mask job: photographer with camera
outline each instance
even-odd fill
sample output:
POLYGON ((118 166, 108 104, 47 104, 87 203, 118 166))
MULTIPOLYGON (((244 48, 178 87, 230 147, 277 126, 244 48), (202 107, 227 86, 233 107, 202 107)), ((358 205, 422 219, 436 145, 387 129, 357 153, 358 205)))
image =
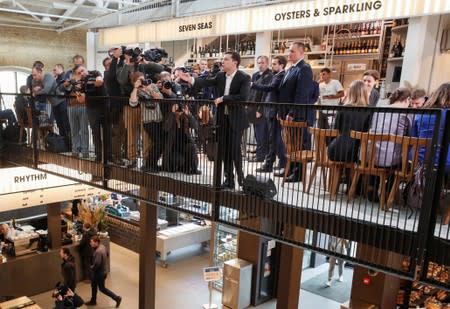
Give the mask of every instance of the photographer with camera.
MULTIPOLYGON (((145 80, 143 72, 136 72, 131 74, 131 80, 133 83, 134 87, 130 95, 129 104, 133 109, 133 113, 140 115, 138 119, 142 119, 144 130, 150 140, 150 144, 147 140, 146 135, 142 131, 144 148, 146 145, 151 144, 151 147, 148 152, 148 156, 144 153, 144 164, 141 169, 147 172, 158 172, 159 170, 157 163, 162 154, 164 136, 162 128, 163 115, 161 111, 160 103, 154 99, 162 99, 163 97, 156 86, 149 80, 145 80)), ((140 123, 140 121, 136 121, 135 124, 140 123)), ((136 126, 133 128, 128 128, 136 130, 136 126)), ((136 148, 132 144, 131 147, 136 148)))
POLYGON ((163 165, 163 169, 170 172, 182 172, 190 175, 194 174, 198 175, 202 173, 198 168, 198 158, 196 154, 197 153, 193 138, 192 138, 190 129, 198 130, 198 122, 191 114, 188 106, 180 103, 172 104, 171 110, 164 122, 164 128, 167 137, 166 140, 162 163, 163 165))
MULTIPOLYGON (((159 74, 159 76, 158 80, 156 84, 161 93, 163 94, 164 98, 172 99, 181 98, 182 96, 182 90, 180 85, 179 84, 172 81, 172 78, 170 73, 166 71, 164 71, 159 74)), ((171 108, 167 108, 167 113, 170 109, 171 108)))
MULTIPOLYGON (((107 108, 106 101, 100 97, 105 96, 105 91, 103 85, 103 79, 99 71, 89 71, 82 65, 76 65, 73 69, 73 76, 76 82, 74 86, 75 90, 80 92, 85 95, 86 103, 86 110, 93 138, 95 153, 95 160, 100 162, 102 154, 101 127, 102 123, 105 119, 107 108)), ((104 136, 107 136, 108 132, 104 131, 104 136)))
POLYGON ((74 309, 80 307, 84 304, 84 300, 82 298, 66 285, 59 282, 56 285, 55 290, 52 294, 52 297, 55 298, 55 305, 54 309, 74 309))
MULTIPOLYGON (((72 155, 77 157, 80 156, 87 158, 89 157, 89 140, 88 121, 87 112, 85 104, 85 94, 80 91, 79 87, 75 87, 80 81, 80 76, 74 76, 73 68, 64 73, 63 82, 59 85, 60 91, 64 91, 65 95, 70 95, 71 97, 68 101, 68 109, 67 109, 70 127, 72 155)), ((84 58, 80 55, 75 55, 72 59, 74 67, 78 65, 84 65, 84 58)))

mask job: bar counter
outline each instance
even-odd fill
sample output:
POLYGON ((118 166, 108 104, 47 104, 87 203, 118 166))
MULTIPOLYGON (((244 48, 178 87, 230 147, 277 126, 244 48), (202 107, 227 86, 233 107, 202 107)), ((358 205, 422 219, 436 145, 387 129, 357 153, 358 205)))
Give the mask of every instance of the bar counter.
MULTIPOLYGON (((0 295, 17 297, 25 295, 31 296, 54 289, 57 282, 62 281, 61 268, 60 248, 56 249, 51 249, 47 252, 39 253, 33 253, 17 257, 6 257, 7 261, 0 264, 0 272, 2 280, 0 280, 0 295)), ((68 247, 75 258, 77 279, 78 280, 82 277, 81 270, 81 260, 78 249, 78 243, 74 243, 63 247, 68 247)), ((109 238, 101 240, 109 252, 109 238)))

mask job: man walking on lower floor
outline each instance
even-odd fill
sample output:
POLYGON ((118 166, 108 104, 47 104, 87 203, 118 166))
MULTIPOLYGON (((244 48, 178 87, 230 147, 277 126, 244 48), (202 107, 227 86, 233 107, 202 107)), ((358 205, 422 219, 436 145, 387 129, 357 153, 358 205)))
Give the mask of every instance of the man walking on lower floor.
POLYGON ((91 266, 92 272, 91 287, 92 291, 91 300, 85 304, 88 306, 95 306, 97 303, 97 291, 98 289, 104 294, 115 300, 117 309, 120 305, 123 297, 117 295, 105 287, 105 280, 107 276, 107 251, 104 245, 100 243, 100 240, 98 236, 93 236, 90 240, 90 244, 94 251, 93 257, 93 261, 91 266))

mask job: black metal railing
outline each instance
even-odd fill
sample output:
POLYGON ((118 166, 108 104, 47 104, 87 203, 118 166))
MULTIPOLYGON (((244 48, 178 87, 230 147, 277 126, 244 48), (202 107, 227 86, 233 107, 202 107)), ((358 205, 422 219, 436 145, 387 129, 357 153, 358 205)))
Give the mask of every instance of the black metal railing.
MULTIPOLYGON (((93 183, 104 188, 141 199, 150 203, 186 212, 329 255, 340 256, 355 263, 396 274, 410 279, 419 277, 423 281, 448 288, 448 280, 427 276, 425 269, 434 264, 445 270, 445 265, 450 265, 449 248, 448 202, 449 180, 447 156, 450 126, 449 116, 436 109, 414 109, 268 104, 248 102, 214 105, 212 101, 151 100, 131 108, 128 98, 97 97, 85 105, 89 130, 80 140, 88 145, 86 152, 75 143, 73 129, 67 151, 56 151, 39 142, 37 133, 25 145, 9 144, 9 160, 80 181, 93 183), (345 254, 333 252, 326 245, 331 235, 350 241, 355 247, 364 246, 376 248, 372 254, 362 257, 351 253, 345 254), (408 258, 408 268, 381 261, 380 255, 385 250, 408 258), (317 231, 319 239, 313 243, 299 240, 302 229, 317 231), (426 184, 418 187, 422 191, 413 195, 411 187, 417 184, 416 178, 426 184), (160 192, 156 195, 143 195, 142 187, 160 192), (287 115, 293 116, 293 121, 284 121, 287 115), (246 115, 236 115, 239 110, 246 115)), ((40 132, 39 121, 33 121, 33 132, 40 132)), ((68 111, 79 107, 69 104, 68 111)))

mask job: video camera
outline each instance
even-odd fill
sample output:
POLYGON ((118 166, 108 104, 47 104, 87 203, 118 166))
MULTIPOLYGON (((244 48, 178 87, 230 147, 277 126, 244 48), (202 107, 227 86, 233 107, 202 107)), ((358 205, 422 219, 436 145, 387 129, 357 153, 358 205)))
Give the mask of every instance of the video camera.
POLYGON ((126 55, 130 56, 130 62, 137 62, 139 56, 142 56, 142 49, 138 47, 134 48, 126 49, 123 49, 123 54, 126 55))
POLYGON ((143 58, 147 61, 150 61, 158 63, 163 59, 161 58, 167 58, 168 56, 167 52, 163 49, 159 48, 154 48, 144 51, 143 56, 142 54, 143 58))
POLYGON ((79 82, 81 86, 80 92, 87 93, 91 93, 95 92, 95 83, 98 76, 100 76, 98 72, 96 71, 89 71, 88 75, 82 78, 79 82))
POLYGON ((69 288, 65 285, 60 282, 57 282, 56 287, 55 285, 55 290, 52 294, 53 299, 54 298, 58 298, 60 295, 63 299, 67 293, 69 288))

